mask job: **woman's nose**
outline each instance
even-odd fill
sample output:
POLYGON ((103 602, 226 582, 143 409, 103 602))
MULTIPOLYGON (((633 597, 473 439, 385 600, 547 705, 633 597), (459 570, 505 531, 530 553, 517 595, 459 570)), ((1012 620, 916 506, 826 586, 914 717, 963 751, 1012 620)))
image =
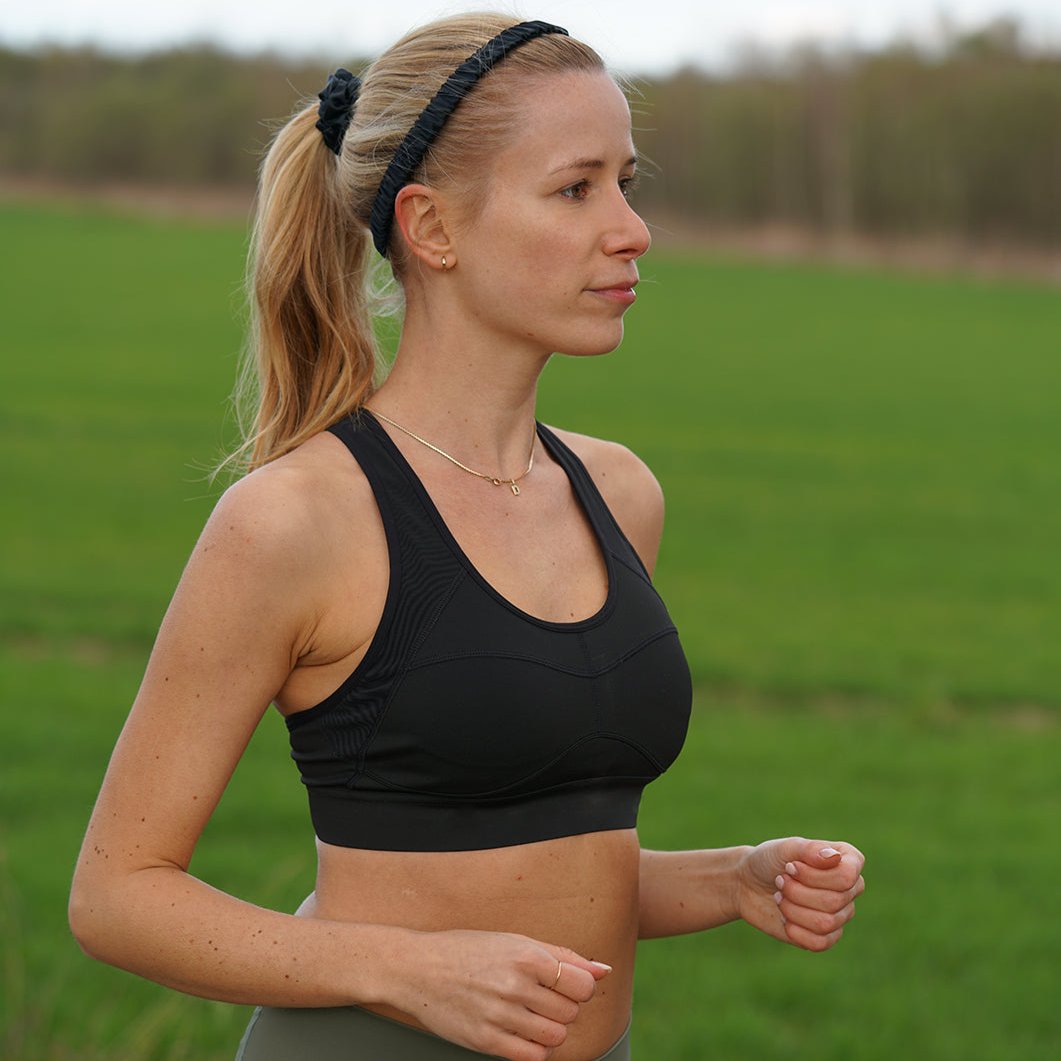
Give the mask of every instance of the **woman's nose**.
POLYGON ((620 191, 616 209, 616 217, 606 239, 605 249, 610 254, 622 254, 634 259, 646 253, 651 243, 651 236, 647 225, 620 191))

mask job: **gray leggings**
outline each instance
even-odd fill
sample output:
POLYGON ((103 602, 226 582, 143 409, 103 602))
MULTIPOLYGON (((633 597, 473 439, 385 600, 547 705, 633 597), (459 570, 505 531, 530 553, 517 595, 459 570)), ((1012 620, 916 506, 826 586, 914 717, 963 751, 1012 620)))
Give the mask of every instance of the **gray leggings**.
MULTIPOLYGON (((489 1056, 460 1046, 425 1031, 376 1014, 357 1006, 333 1008, 255 1008, 236 1057, 236 1061, 462 1061, 489 1056)), ((630 1061, 629 1027, 621 1039, 595 1061, 630 1061)))

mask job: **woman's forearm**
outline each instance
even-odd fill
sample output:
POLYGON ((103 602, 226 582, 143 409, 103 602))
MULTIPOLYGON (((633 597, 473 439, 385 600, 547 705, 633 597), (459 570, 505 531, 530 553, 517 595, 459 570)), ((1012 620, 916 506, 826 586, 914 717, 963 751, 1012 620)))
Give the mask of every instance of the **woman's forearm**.
POLYGON ((738 891, 738 866, 750 848, 744 847, 670 852, 642 850, 640 860, 640 903, 639 936, 643 939, 677 935, 705 930, 736 920, 739 916, 738 891))
POLYGON ((336 922, 279 913, 233 898, 176 868, 159 866, 88 882, 75 880, 70 907, 70 924, 81 946, 90 956, 187 993, 231 1003, 305 1007, 400 1001, 395 997, 401 963, 412 960, 419 933, 392 926, 336 922))

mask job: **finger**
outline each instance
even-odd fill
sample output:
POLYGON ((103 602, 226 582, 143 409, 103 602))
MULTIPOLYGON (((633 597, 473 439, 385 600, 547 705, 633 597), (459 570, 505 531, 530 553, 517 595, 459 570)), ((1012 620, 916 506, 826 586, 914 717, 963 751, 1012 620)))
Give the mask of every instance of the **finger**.
POLYGON ((785 876, 779 876, 776 883, 779 890, 785 899, 796 905, 829 913, 835 913, 852 902, 864 891, 864 882, 861 877, 854 887, 846 889, 814 888, 803 883, 798 879, 785 876))
POLYGON ((596 982, 591 972, 573 963, 562 961, 560 967, 560 975, 551 986, 552 992, 578 1003, 587 1002, 593 997, 596 987, 596 982))
POLYGON ((830 912, 798 905, 783 898, 779 906, 780 911, 785 920, 786 926, 796 926, 821 937, 826 937, 841 930, 854 917, 854 902, 849 902, 834 912, 830 912))
POLYGON ((821 859, 818 866, 802 860, 794 860, 785 864, 785 872, 790 876, 811 887, 825 888, 833 890, 842 890, 854 886, 860 877, 864 860, 858 851, 850 853, 842 852, 839 858, 834 857, 828 860, 831 864, 826 868, 821 868, 821 859))
POLYGON ((865 857, 861 851, 853 845, 839 841, 824 841, 794 837, 785 843, 783 849, 786 861, 801 862, 814 868, 827 869, 834 867, 840 857, 858 865, 860 873, 865 862, 865 857))
POLYGON ((785 925, 785 934, 792 944, 813 952, 821 952, 829 949, 837 943, 842 935, 843 930, 839 929, 823 936, 813 932, 797 924, 789 923, 785 925))
POLYGON ((587 1001, 593 995, 596 981, 602 979, 612 971, 609 965, 584 958, 568 948, 543 944, 559 963, 559 969, 544 971, 539 975, 539 983, 558 991, 579 1002, 587 1001))
POLYGON ((838 864, 835 869, 828 871, 819 870, 798 862, 786 866, 785 872, 787 876, 811 888, 835 891, 842 891, 855 887, 864 890, 865 884, 856 867, 845 863, 838 864))
POLYGON ((847 863, 857 865, 860 873, 865 861, 864 855, 852 845, 841 842, 829 842, 814 840, 806 840, 801 843, 802 850, 797 852, 797 859, 812 867, 827 870, 836 867, 841 859, 846 859, 847 863))
POLYGON ((507 1061, 547 1061, 553 1053, 553 1048, 529 1040, 511 1031, 497 1031, 485 1039, 479 1046, 491 1057, 503 1058, 507 1061))
POLYGON ((569 964, 588 971, 595 980, 600 980, 613 970, 611 966, 601 962, 585 958, 567 947, 544 945, 561 963, 569 964))
POLYGON ((555 975, 548 979, 540 982, 542 986, 549 988, 551 990, 555 988, 561 978, 563 970, 563 962, 559 959, 557 959, 557 967, 555 975))
POLYGON ((564 1025, 569 1025, 577 1019, 581 1010, 581 1004, 558 991, 543 987, 535 990, 526 1002, 527 1008, 541 1016, 564 1025))
POLYGON ((566 1040, 568 1033, 567 1024, 547 1018, 528 1009, 524 1009, 519 1013, 510 1017, 507 1028, 514 1034, 527 1041, 554 1050, 566 1040))

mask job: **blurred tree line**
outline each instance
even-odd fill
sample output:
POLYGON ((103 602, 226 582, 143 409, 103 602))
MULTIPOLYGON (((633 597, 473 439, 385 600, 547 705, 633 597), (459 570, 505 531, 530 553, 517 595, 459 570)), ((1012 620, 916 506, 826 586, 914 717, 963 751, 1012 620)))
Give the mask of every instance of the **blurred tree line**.
MULTIPOLYGON (((706 224, 737 226, 782 222, 828 233, 946 234, 973 239, 999 238, 1043 245, 1061 243, 1061 54, 1024 47, 1018 24, 1002 19, 975 33, 953 36, 938 48, 899 43, 877 52, 835 54, 807 45, 781 56, 746 54, 733 72, 722 77, 689 67, 664 78, 636 79, 635 124, 649 177, 638 194, 640 207, 706 224)), ((265 56, 238 57, 206 44, 128 58, 88 48, 0 49, 0 176, 37 177, 84 185, 113 181, 219 187, 250 187, 273 125, 289 114, 298 98, 314 96, 334 63, 265 56)), ((358 71, 365 63, 349 59, 343 63, 358 71)))
POLYGON ((830 56, 809 45, 780 59, 747 55, 738 74, 721 80, 690 69, 643 87, 646 105, 637 144, 659 167, 659 200, 688 217, 715 224, 744 225, 780 220, 822 232, 856 231, 873 234, 946 234, 972 239, 1003 239, 1045 245, 1061 243, 1061 53, 1036 53, 1022 46, 1018 24, 1002 19, 976 33, 955 36, 934 52, 905 43, 872 54, 830 56))
POLYGON ((238 57, 207 44, 130 57, 104 53, 93 48, 46 48, 27 52, 0 48, 0 174, 22 177, 41 177, 83 185, 114 181, 194 186, 252 186, 261 153, 271 137, 269 122, 289 114, 298 96, 317 92, 328 72, 322 63, 296 63, 271 55, 238 57))

